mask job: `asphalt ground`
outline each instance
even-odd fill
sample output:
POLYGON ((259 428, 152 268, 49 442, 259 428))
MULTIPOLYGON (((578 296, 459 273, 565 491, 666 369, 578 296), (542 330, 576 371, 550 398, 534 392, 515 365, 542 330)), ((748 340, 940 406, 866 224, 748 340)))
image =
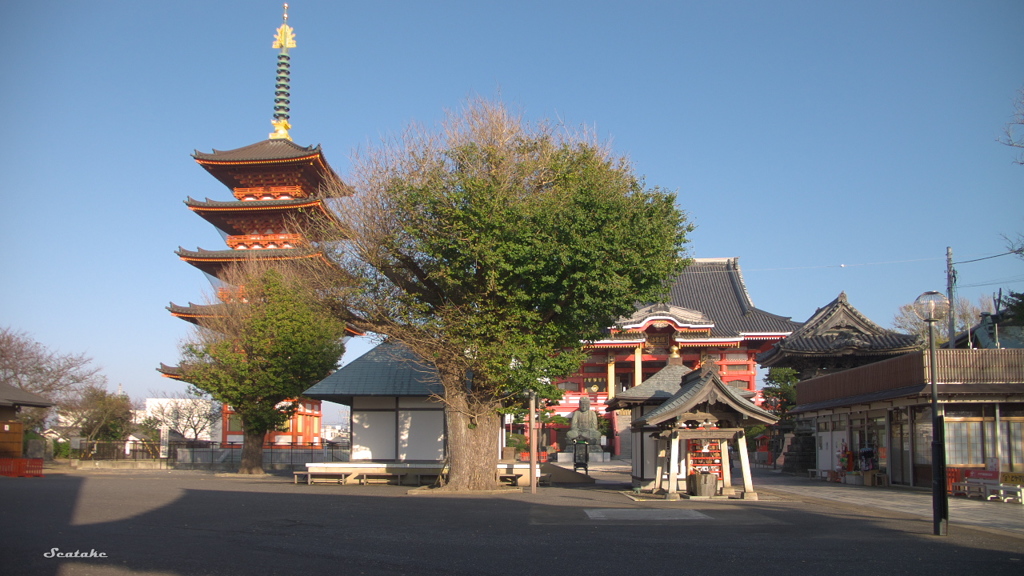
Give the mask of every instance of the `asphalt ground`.
POLYGON ((933 537, 930 517, 836 501, 763 487, 758 501, 723 500, 634 501, 616 480, 615 471, 594 470, 597 485, 541 487, 536 495, 527 491, 480 495, 409 495, 407 487, 388 485, 349 486, 293 484, 290 476, 249 477, 192 471, 96 471, 48 471, 46 478, 0 478, 0 575, 179 575, 320 574, 417 575, 790 574, 868 575, 877 574, 1024 574, 1024 538, 1012 532, 956 526, 947 537, 933 537), (97 555, 83 558, 55 556, 74 552, 97 555))

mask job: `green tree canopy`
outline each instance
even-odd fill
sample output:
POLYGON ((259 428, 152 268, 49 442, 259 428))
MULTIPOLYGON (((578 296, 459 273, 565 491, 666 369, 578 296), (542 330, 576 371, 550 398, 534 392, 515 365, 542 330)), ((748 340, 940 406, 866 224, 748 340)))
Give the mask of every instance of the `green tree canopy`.
POLYGON ((768 373, 764 379, 762 391, 766 399, 765 407, 781 418, 786 418, 789 410, 796 406, 796 385, 799 380, 797 371, 793 368, 783 367, 774 367, 769 369, 768 373))
POLYGON ((669 282, 685 265, 683 246, 691 228, 671 193, 645 186, 627 161, 589 138, 551 125, 529 125, 499 104, 474 100, 460 112, 450 114, 437 133, 414 126, 402 136, 356 158, 352 183, 357 193, 339 198, 337 210, 344 226, 345 241, 338 244, 337 261, 353 283, 345 304, 356 326, 397 339, 436 367, 445 390, 452 489, 490 488, 494 482, 498 412, 521 399, 528 388, 549 399, 561 396, 551 382, 576 370, 582 358, 579 342, 594 338, 638 303, 664 298, 669 282))
POLYGON ((245 436, 240 473, 262 473, 262 441, 267 432, 277 429, 290 418, 297 405, 294 401, 305 390, 335 369, 343 351, 344 324, 327 312, 297 274, 290 274, 275 268, 237 271, 232 284, 243 287, 244 298, 221 304, 219 316, 205 321, 191 340, 183 344, 181 366, 183 380, 208 393, 216 400, 230 405, 241 417, 245 436))
POLYGON ((88 441, 125 441, 131 432, 132 420, 132 402, 127 395, 108 392, 104 386, 97 384, 88 384, 79 388, 74 395, 63 402, 60 408, 62 420, 70 426, 79 428, 79 434, 88 441))

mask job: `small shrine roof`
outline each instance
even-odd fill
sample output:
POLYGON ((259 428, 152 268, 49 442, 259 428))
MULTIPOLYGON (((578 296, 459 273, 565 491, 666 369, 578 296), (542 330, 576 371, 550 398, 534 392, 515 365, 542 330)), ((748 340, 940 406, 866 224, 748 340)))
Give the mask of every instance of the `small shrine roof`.
POLYGON ((650 322, 661 320, 668 320, 682 326, 712 327, 713 323, 707 316, 700 311, 664 303, 659 303, 638 308, 631 316, 618 319, 616 325, 622 329, 639 328, 650 322))
POLYGON ((632 405, 643 404, 660 404, 673 396, 680 388, 684 376, 693 370, 681 364, 670 364, 648 378, 639 385, 616 394, 615 398, 608 400, 608 411, 621 409, 632 405))
POLYGON ((843 291, 838 297, 827 305, 817 309, 805 323, 786 338, 777 343, 769 350, 759 355, 758 362, 765 366, 785 366, 787 358, 798 357, 871 356, 896 356, 920 349, 921 345, 916 335, 904 334, 885 329, 873 322, 848 303, 847 295, 843 291))
POLYGON ((657 408, 634 422, 633 426, 657 425, 688 412, 692 411, 702 403, 717 404, 725 404, 742 419, 748 419, 766 423, 773 423, 778 420, 773 414, 759 407, 743 396, 739 390, 724 383, 715 370, 702 370, 689 373, 683 378, 682 385, 676 393, 657 408))
POLYGON ((403 345, 386 341, 314 385, 302 394, 306 397, 350 405, 354 396, 387 396, 426 397, 443 394, 443 387, 438 378, 436 370, 403 345))
POLYGON ((676 278, 670 290, 669 304, 674 307, 701 312, 713 322, 712 337, 735 337, 747 334, 789 334, 802 325, 789 318, 772 314, 755 307, 743 282, 738 258, 697 258, 676 278))

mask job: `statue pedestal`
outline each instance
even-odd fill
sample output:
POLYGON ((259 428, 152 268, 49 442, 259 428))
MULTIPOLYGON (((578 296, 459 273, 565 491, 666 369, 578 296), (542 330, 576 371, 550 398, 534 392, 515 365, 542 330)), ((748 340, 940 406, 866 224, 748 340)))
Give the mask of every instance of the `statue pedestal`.
MULTIPOLYGON (((604 451, 600 446, 590 446, 588 457, 590 463, 606 462, 610 461, 610 455, 604 451)), ((572 464, 573 462, 573 452, 559 452, 557 455, 557 462, 572 464)))

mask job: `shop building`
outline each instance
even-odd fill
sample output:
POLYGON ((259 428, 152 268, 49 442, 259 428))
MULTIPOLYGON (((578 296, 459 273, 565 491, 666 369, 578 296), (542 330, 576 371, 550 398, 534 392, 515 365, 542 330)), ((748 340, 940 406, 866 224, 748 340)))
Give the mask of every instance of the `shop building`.
MULTIPOLYGON (((887 360, 803 381, 797 384, 797 406, 790 412, 813 428, 817 468, 839 476, 880 476, 892 484, 928 487, 931 483, 932 407, 927 353, 918 351, 887 360)), ((1024 472, 1024 349, 941 349, 936 352, 937 392, 939 404, 945 415, 947 463, 951 480, 958 480, 966 470, 987 468, 1007 473, 1024 472)))

